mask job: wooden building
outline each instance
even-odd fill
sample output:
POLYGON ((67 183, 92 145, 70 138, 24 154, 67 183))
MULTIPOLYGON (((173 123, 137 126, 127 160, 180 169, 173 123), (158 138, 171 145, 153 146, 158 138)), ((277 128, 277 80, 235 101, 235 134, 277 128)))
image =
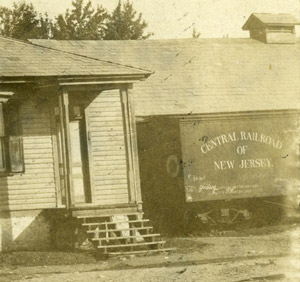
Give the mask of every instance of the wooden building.
POLYGON ((123 251, 134 251, 135 246, 140 251, 149 246, 157 250, 163 242, 155 240, 159 234, 153 234, 147 220, 142 218, 142 206, 139 174, 134 110, 131 100, 134 83, 145 79, 152 73, 148 71, 81 55, 76 55, 6 38, 0 37, 0 238, 0 250, 25 249, 38 249, 52 247, 54 242, 58 246, 65 246, 82 243, 88 236, 103 252, 108 253, 123 247, 123 251), (83 239, 74 238, 74 234, 83 239))
POLYGON ((238 39, 225 38, 221 39, 189 39, 167 40, 125 41, 74 41, 32 40, 35 44, 96 58, 153 70, 154 72, 145 82, 137 84, 133 96, 137 119, 137 128, 142 194, 146 215, 153 219, 165 215, 169 230, 179 222, 189 210, 196 209, 196 213, 206 221, 210 218, 199 211, 203 208, 203 212, 213 209, 208 202, 214 206, 219 202, 225 219, 229 201, 222 200, 237 199, 241 216, 247 217, 247 209, 258 209, 256 202, 247 199, 264 199, 272 202, 276 196, 299 193, 299 142, 300 78, 300 45, 295 33, 295 26, 300 22, 288 14, 252 14, 242 29, 250 31, 250 38, 238 39), (249 149, 246 154, 236 152, 241 145, 249 149), (246 169, 236 167, 244 162, 246 169), (230 167, 232 160, 235 164, 234 170, 230 167), (210 142, 211 147, 205 147, 206 142, 210 142))

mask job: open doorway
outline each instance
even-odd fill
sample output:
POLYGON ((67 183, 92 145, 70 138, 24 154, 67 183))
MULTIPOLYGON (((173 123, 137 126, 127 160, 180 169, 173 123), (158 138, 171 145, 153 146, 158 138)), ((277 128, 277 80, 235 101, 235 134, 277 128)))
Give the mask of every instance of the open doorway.
POLYGON ((70 105, 70 118, 69 122, 70 134, 71 146, 72 168, 72 174, 75 204, 79 203, 91 203, 91 192, 90 177, 89 168, 88 151, 87 134, 85 118, 84 109, 83 105, 70 105))
MULTIPOLYGON (((85 109, 86 108, 84 104, 80 104, 77 99, 70 99, 69 110, 69 123, 70 145, 69 152, 72 161, 71 165, 72 183, 74 195, 72 205, 76 205, 92 203, 91 182, 90 178, 89 157, 88 135, 86 122, 85 109)), ((60 187, 62 199, 62 204, 66 203, 66 193, 64 169, 64 154, 66 154, 66 148, 64 147, 63 136, 64 132, 63 132, 58 110, 57 109, 56 129, 58 156, 60 180, 60 187)))

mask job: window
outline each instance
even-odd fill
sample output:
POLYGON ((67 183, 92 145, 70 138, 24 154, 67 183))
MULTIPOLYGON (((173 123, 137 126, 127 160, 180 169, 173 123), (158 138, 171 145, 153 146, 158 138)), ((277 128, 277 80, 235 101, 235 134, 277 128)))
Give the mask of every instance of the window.
POLYGON ((270 26, 268 29, 269 32, 286 33, 293 33, 294 31, 294 26, 270 26))
POLYGON ((18 110, 16 106, 0 103, 0 173, 20 173, 24 171, 24 165, 23 150, 22 137, 20 133, 18 113, 18 110))

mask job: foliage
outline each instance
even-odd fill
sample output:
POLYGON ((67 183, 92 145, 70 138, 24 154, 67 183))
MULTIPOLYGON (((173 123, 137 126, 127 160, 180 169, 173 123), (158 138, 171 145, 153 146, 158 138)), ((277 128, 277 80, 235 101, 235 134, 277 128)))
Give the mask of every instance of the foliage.
POLYGON ((147 24, 142 18, 141 12, 137 17, 137 12, 133 8, 132 4, 128 1, 123 4, 119 1, 117 6, 110 16, 108 21, 105 34, 104 39, 109 40, 127 40, 146 39, 148 38, 153 34, 149 33, 144 35, 144 30, 147 26, 147 24))
POLYGON ((195 27, 193 28, 192 37, 194 39, 198 39, 201 35, 201 33, 196 31, 195 27))
POLYGON ((38 15, 32 4, 28 4, 22 1, 20 4, 13 3, 13 9, 9 9, 4 7, 0 7, 0 34, 5 36, 22 39, 35 38, 49 38, 50 26, 51 24, 46 13, 43 17, 41 14, 38 15))
POLYGON ((92 8, 91 0, 89 0, 85 6, 82 0, 77 0, 72 2, 73 8, 71 12, 67 9, 64 15, 60 14, 57 18, 53 26, 53 39, 64 39, 68 40, 72 39, 77 40, 90 40, 103 39, 105 23, 108 17, 107 11, 101 6, 98 6, 96 10, 92 8))
POLYGON ((6 36, 19 39, 47 38, 71 40, 98 40, 102 39, 113 40, 146 39, 150 37, 151 33, 145 34, 144 31, 148 24, 142 18, 142 14, 137 14, 132 5, 129 1, 122 4, 121 0, 110 15, 106 9, 99 5, 94 9, 90 0, 85 5, 84 0, 74 0, 72 3, 73 8, 71 10, 67 9, 64 14, 59 14, 54 20, 50 20, 47 14, 43 15, 37 13, 33 5, 22 2, 19 4, 14 3, 12 9, 0 7, 0 35, 6 36))

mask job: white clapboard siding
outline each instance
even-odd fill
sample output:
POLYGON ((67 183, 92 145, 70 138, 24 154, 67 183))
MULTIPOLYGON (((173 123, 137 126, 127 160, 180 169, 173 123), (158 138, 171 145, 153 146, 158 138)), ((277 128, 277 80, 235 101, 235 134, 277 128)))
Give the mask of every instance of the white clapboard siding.
POLYGON ((96 199, 96 203, 102 205, 123 204, 128 203, 128 191, 127 168, 126 154, 123 121, 121 104, 119 91, 105 91, 98 96, 89 107, 89 123, 91 135, 91 151, 93 167, 93 180, 96 199))
POLYGON ((21 106, 19 116, 23 133, 23 142, 25 169, 25 173, 4 177, 0 177, 0 210, 40 209, 47 208, 52 208, 56 206, 55 180, 54 171, 53 148, 51 134, 50 109, 45 105, 41 106, 38 102, 33 101, 29 101, 21 106))

